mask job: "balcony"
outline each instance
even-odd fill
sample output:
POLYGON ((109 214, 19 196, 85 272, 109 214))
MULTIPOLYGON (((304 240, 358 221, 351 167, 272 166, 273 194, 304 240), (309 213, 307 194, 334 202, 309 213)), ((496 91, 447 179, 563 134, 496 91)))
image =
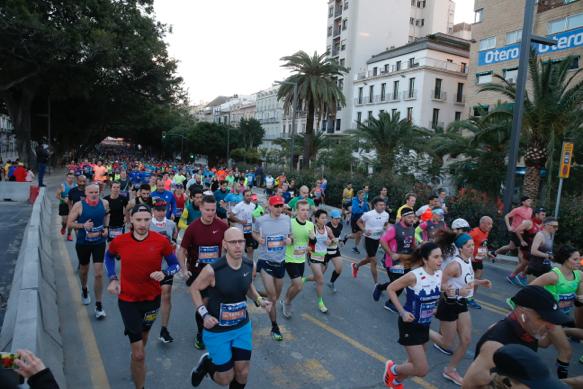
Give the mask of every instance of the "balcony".
POLYGON ((430 121, 429 124, 428 128, 432 129, 436 130, 435 129, 439 128, 443 129, 445 125, 444 122, 434 121, 430 121))
POLYGON ((398 93, 389 94, 388 97, 388 101, 391 102, 397 102, 401 100, 400 98, 400 94, 397 92, 398 93))
POLYGON ((402 95, 404 101, 415 100, 417 97, 417 90, 413 89, 415 90, 412 90, 404 91, 402 95))
POLYGON ((333 34, 334 38, 335 37, 340 35, 342 30, 340 25, 336 26, 335 26, 333 34))
POLYGON ((431 99, 434 101, 445 102, 447 98, 447 93, 440 89, 436 89, 432 91, 431 95, 431 99))
POLYGON ((355 74, 355 81, 365 80, 368 79, 385 77, 391 74, 419 69, 423 67, 462 74, 468 74, 468 65, 466 64, 457 63, 439 60, 426 57, 424 58, 416 58, 415 62, 413 63, 406 62, 401 64, 398 70, 395 64, 391 65, 386 71, 383 69, 375 75, 372 70, 355 74))
POLYGON ((355 98, 354 101, 355 106, 359 106, 364 105, 363 99, 361 98, 355 98))
POLYGON ((342 14, 342 12, 343 8, 341 4, 340 6, 336 6, 334 12, 334 17, 336 18, 341 16, 342 14))
POLYGON ((339 47, 334 47, 332 50, 332 57, 335 57, 339 55, 339 51, 340 51, 339 47))
POLYGON ((456 95, 454 102, 454 104, 459 105, 465 105, 465 99, 466 101, 465 95, 456 95))

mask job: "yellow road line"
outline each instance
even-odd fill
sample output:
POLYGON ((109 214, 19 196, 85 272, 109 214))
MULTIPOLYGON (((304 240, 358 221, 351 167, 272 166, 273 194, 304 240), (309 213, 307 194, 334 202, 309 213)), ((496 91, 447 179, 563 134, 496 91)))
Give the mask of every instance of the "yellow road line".
MULTIPOLYGON (((389 358, 386 357, 363 345, 357 341, 338 330, 328 325, 308 314, 304 313, 301 316, 305 319, 311 322, 317 326, 341 339, 353 347, 375 359, 384 364, 389 358)), ((411 380, 418 384, 426 389, 437 389, 437 387, 421 378, 417 377, 413 377, 411 380)))
POLYGON ((91 324, 88 315, 81 302, 81 289, 77 281, 77 277, 73 270, 70 257, 63 240, 59 234, 58 243, 58 247, 59 255, 63 262, 70 292, 76 307, 75 310, 76 321, 78 324, 87 358, 87 362, 89 367, 89 373, 93 388, 106 389, 110 389, 110 385, 108 379, 103 362, 91 324))

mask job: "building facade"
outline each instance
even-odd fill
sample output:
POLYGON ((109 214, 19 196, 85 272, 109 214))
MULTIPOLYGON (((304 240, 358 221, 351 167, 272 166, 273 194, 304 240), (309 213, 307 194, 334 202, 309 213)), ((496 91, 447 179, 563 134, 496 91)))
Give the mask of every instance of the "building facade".
POLYGON ((0 155, 4 161, 10 159, 14 159, 18 157, 16 139, 12 122, 9 116, 4 114, 0 114, 0 155))
POLYGON ((452 29, 455 5, 451 0, 329 0, 327 20, 327 54, 349 70, 348 74, 336 81, 346 97, 346 106, 338 111, 335 118, 329 118, 328 132, 337 132, 352 128, 353 119, 352 114, 353 79, 356 74, 367 70, 367 61, 375 54, 385 49, 389 50, 406 44, 427 35, 439 32, 446 33, 452 29))
POLYGON ((265 131, 263 142, 261 147, 269 149, 274 147, 273 141, 280 138, 285 137, 282 121, 283 117, 283 102, 277 100, 277 95, 279 87, 275 86, 261 91, 256 94, 256 108, 255 117, 261 124, 265 131))
MULTIPOLYGON (((520 41, 522 33, 522 16, 524 12, 525 0, 475 0, 475 21, 471 28, 474 42, 471 46, 470 73, 468 79, 467 115, 477 114, 478 108, 489 109, 495 104, 506 99, 499 94, 488 92, 478 93, 481 85, 493 81, 493 74, 499 74, 512 83, 516 79, 518 71, 518 60, 520 52, 520 41)), ((581 66, 580 58, 583 53, 583 0, 539 0, 535 12, 533 34, 556 39, 559 43, 552 47, 536 44, 535 50, 541 59, 560 60, 570 55, 576 56, 571 66, 573 72, 581 66)), ((528 82, 526 89, 530 90, 528 82)))
POLYGON ((231 112, 230 122, 233 127, 239 127, 240 121, 242 119, 248 119, 255 118, 256 114, 256 95, 251 95, 249 100, 242 100, 233 106, 231 112))
POLYGON ((437 33, 425 37, 400 47, 375 55, 367 61, 366 71, 357 73, 353 83, 352 114, 354 127, 372 117, 377 118, 380 112, 386 112, 390 114, 399 113, 401 118, 407 118, 415 125, 431 129, 444 128, 451 122, 462 118, 466 96, 465 92, 467 79, 470 42, 453 36, 437 33))

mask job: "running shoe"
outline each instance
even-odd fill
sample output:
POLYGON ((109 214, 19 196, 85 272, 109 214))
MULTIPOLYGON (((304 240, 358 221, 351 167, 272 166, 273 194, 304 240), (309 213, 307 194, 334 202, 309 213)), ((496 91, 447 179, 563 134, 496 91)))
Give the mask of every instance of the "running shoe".
POLYGON ((358 274, 359 269, 356 263, 352 263, 351 265, 352 273, 353 278, 356 278, 358 274))
POLYGON ((82 304, 85 305, 89 305, 91 302, 91 298, 87 290, 83 291, 83 289, 81 295, 82 300, 82 304))
POLYGON ((95 311, 95 316, 97 320, 101 320, 105 318, 106 318, 106 314, 102 307, 100 310, 96 306, 95 311))
POLYGON ((384 305, 384 309, 388 310, 389 311, 394 313, 398 313, 398 312, 396 308, 393 303, 389 300, 387 300, 384 305))
POLYGON ((272 338, 276 341, 282 341, 283 339, 283 335, 282 335, 278 326, 274 326, 271 330, 271 334, 272 338))
POLYGON ((361 254, 358 248, 357 247, 353 247, 352 252, 356 254, 361 254))
POLYGON ((515 303, 512 301, 512 297, 511 299, 510 297, 505 300, 506 304, 510 307, 511 310, 514 310, 516 306, 515 307, 515 303))
POLYGON ((72 235, 68 235, 67 237, 67 241, 73 241, 72 235))
POLYGON ((195 337, 194 347, 199 350, 204 350, 206 347, 203 341, 202 336, 201 334, 197 334, 195 337))
POLYGON ((515 277, 519 284, 523 287, 528 285, 528 279, 526 275, 519 275, 515 277))
POLYGON ((66 229, 65 227, 62 227, 60 231, 61 235, 65 235, 66 229))
POLYGON ((388 360, 385 365, 385 368, 383 378, 384 384, 388 387, 393 387, 393 381, 394 381, 396 377, 394 373, 393 373, 391 369, 395 364, 392 360, 388 360))
POLYGON ((343 239, 342 238, 342 242, 345 246, 347 240, 349 239, 348 235, 345 235, 343 239))
POLYGON ((510 275, 506 277, 506 279, 510 284, 521 287, 523 285, 518 280, 516 276, 512 276, 510 275))
POLYGON ((325 313, 329 312, 328 311, 328 310, 324 303, 322 302, 324 301, 320 301, 318 304, 318 309, 319 307, 320 312, 325 313))
POLYGON ((282 309, 282 314, 285 318, 289 319, 292 315, 291 310, 291 304, 286 304, 283 299, 279 301, 282 309))
POLYGON ((482 309, 481 305, 479 304, 472 298, 467 300, 467 304, 470 308, 477 309, 482 309))
POLYGON ((160 333, 159 339, 164 343, 170 343, 174 341, 174 340, 169 333, 169 332, 166 327, 162 327, 160 333))
POLYGON ((191 374, 191 383, 193 387, 198 387, 202 381, 207 372, 207 365, 210 361, 209 353, 204 353, 200 358, 198 364, 192 369, 191 374))
POLYGON ((327 285, 330 289, 332 293, 336 293, 337 291, 335 287, 335 284, 331 282, 327 283, 327 285))
POLYGON ((461 387, 463 383, 463 379, 459 373, 454 369, 450 371, 443 370, 442 375, 444 378, 461 387))
POLYGON ((381 286, 377 283, 374 287, 372 296, 374 301, 378 302, 382 294, 382 289, 378 286, 381 286))
POLYGON ((437 344, 438 343, 434 343, 433 346, 436 349, 442 353, 448 356, 449 356, 453 355, 453 351, 442 347, 437 344))

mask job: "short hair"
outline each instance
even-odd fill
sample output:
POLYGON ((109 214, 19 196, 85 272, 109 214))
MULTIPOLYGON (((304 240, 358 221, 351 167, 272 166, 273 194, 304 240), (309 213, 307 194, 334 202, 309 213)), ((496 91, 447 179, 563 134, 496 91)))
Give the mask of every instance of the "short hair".
POLYGON ((189 191, 190 193, 190 197, 194 197, 198 194, 203 194, 203 189, 198 186, 197 186, 193 188, 194 184, 189 191))
POLYGON ((82 174, 82 175, 77 176, 77 180, 84 179, 86 180, 87 178, 86 176, 82 174))
POLYGON ((409 200, 412 196, 413 197, 417 198, 417 196, 415 193, 411 192, 408 192, 410 193, 407 193, 405 197, 405 201, 409 200))
POLYGON ((298 200, 296 204, 296 208, 300 208, 298 207, 303 206, 305 205, 309 206, 309 204, 307 200, 298 200))
MULTIPOLYGON (((322 214, 328 215, 328 212, 326 210, 322 209, 318 209, 314 214, 314 216, 317 220, 322 214)), ((299 202, 298 203, 299 205, 299 202)))
POLYGON ((438 194, 445 193, 446 193, 446 190, 443 188, 439 188, 437 191, 438 194))
POLYGON ((113 186, 114 185, 121 185, 120 181, 116 181, 118 180, 114 181, 113 181, 111 185, 113 186))
POLYGON ((204 197, 203 195, 202 203, 212 204, 216 204, 217 202, 215 197, 213 196, 215 195, 205 195, 204 197))
POLYGON ((543 225, 545 225, 549 224, 553 222, 558 222, 558 219, 552 216, 548 216, 543 219, 543 225))
POLYGON ((219 180, 219 185, 227 184, 227 181, 223 180, 221 180, 220 182, 219 180))
POLYGON ((251 193, 252 195, 252 190, 250 189, 246 189, 243 191, 243 195, 248 194, 246 193, 251 193))
POLYGON ((146 190, 151 191, 151 188, 149 184, 141 184, 139 188, 139 190, 146 190))
POLYGON ((377 196, 373 198, 372 203, 373 206, 376 206, 377 203, 381 202, 386 204, 384 199, 382 197, 378 196, 377 196))
POLYGON ((364 193, 364 191, 362 190, 358 190, 357 192, 357 196, 363 195, 364 193))
POLYGON ((439 198, 438 197, 437 195, 432 195, 429 197, 429 201, 435 200, 439 198))

